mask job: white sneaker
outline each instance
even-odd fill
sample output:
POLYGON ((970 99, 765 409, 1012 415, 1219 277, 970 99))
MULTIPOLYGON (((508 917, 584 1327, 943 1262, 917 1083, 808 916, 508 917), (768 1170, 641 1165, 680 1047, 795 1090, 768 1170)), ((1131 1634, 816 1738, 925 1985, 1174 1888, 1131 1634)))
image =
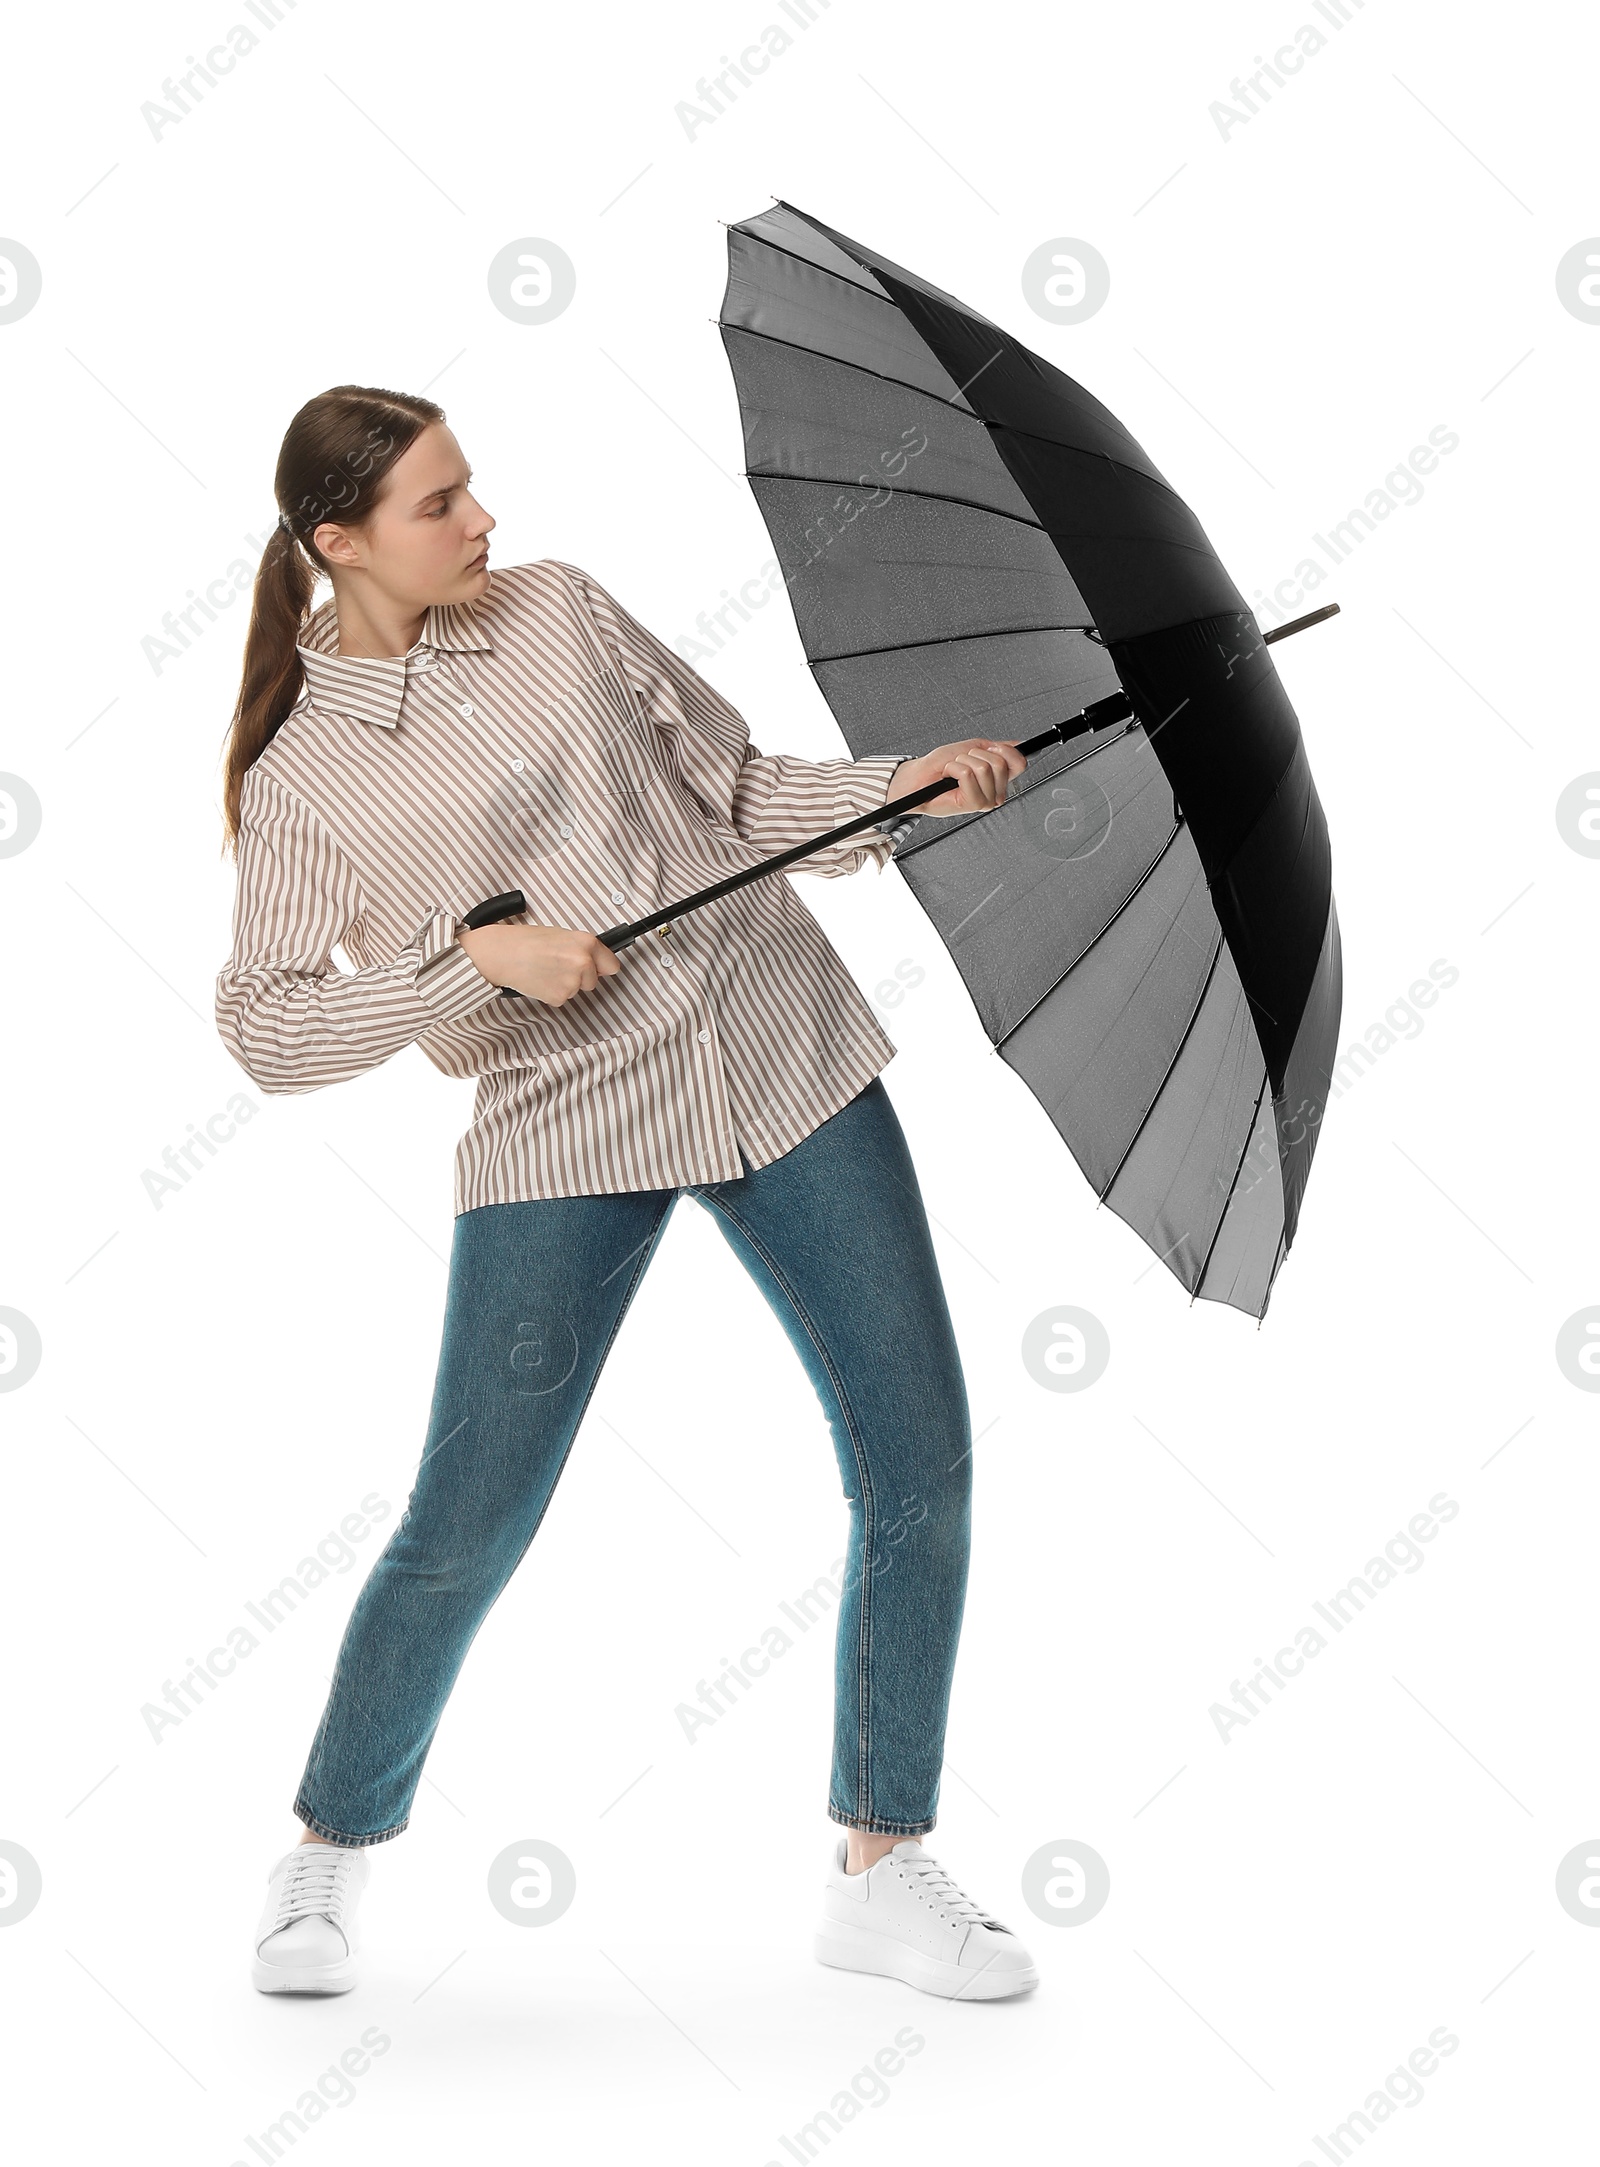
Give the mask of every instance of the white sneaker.
POLYGON ((1026 1992, 1038 1983, 1038 1969, 1013 1933, 969 1898, 915 1837, 902 1840, 865 1872, 846 1874, 847 1838, 840 1837, 824 1892, 824 1918, 814 1946, 818 1960, 833 1966, 895 1977, 924 1991, 951 1998, 980 1999, 1002 1998, 1026 1992))
POLYGON ((365 1848, 310 1842, 296 1845, 270 1870, 268 1899, 256 1932, 253 1982, 260 1991, 317 1994, 346 1992, 357 1984, 357 1905, 370 1873, 365 1848))

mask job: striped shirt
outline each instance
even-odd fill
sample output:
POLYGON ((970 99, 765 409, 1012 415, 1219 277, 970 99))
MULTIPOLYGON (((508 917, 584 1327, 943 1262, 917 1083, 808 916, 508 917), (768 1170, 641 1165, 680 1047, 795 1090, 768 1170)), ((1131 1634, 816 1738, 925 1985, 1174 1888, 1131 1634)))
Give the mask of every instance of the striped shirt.
MULTIPOLYGON (((895 758, 811 761, 753 750, 741 715, 579 568, 547 559, 495 571, 475 604, 430 607, 418 643, 403 657, 340 656, 333 601, 308 616, 298 645, 306 690, 243 780, 232 956, 217 978, 216 1016, 224 1043, 264 1094, 301 1093, 366 1072, 414 1041, 445 1075, 478 1078, 472 1123, 456 1148, 455 1207, 723 1181, 780 1157, 858 1094, 895 1051, 822 930, 783 877, 761 880, 623 952, 620 973, 557 1007, 499 993, 454 938, 461 916, 486 897, 520 887, 531 923, 596 930, 633 919, 885 802, 895 758)), ((870 829, 800 868, 832 878, 889 857, 890 837, 870 829)))

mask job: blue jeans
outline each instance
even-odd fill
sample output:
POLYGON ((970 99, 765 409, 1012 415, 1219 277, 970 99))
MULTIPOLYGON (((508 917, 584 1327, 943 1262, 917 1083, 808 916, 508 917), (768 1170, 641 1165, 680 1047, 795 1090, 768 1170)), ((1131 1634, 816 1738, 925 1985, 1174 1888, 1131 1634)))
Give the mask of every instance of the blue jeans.
MULTIPOLYGON (((917 1836, 933 1826, 968 1567, 972 1444, 963 1374, 912 1163, 887 1091, 877 1080, 780 1160, 719 1184, 482 1206, 456 1217, 441 1352, 426 1442, 407 1509, 357 1597, 294 1809, 313 1834, 338 1845, 373 1845, 403 1831, 437 1725, 470 1643, 538 1531, 608 1351, 681 1193, 710 1209, 798 1351, 829 1420, 850 1519, 836 1630, 835 1720, 828 1816, 846 1827, 917 1836)), ((719 1326, 708 1318, 702 1359, 717 1361, 719 1326)))

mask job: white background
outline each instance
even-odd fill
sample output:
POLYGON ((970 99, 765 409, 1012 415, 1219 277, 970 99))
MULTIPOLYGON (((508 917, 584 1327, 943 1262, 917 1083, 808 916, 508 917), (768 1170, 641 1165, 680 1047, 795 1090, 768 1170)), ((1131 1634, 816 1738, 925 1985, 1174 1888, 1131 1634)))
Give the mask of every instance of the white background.
MULTIPOLYGON (((43 802, 39 840, 0 866, 10 1024, 2 1303, 38 1327, 42 1365, 4 1404, 6 1739, 0 1834, 40 1862, 42 1901, 0 1936, 7 2115, 59 2157, 229 2164, 371 2025, 391 2047, 293 2149, 322 2162, 465 2154, 766 2163, 908 2024, 926 2043, 828 2156, 1223 2160, 1295 2167, 1440 2025, 1460 2045, 1368 2141, 1388 2161, 1573 2156, 1591 2068, 1599 1938, 1556 1902, 1557 1863, 1600 1831, 1594 1680, 1595 1403, 1558 1369, 1556 1331, 1600 1296, 1592 1236, 1593 861, 1562 841, 1554 806, 1596 752, 1588 543, 1597 329, 1560 305, 1556 263, 1594 231, 1591 28, 1574 8, 1500 20, 1372 0, 1337 34, 1307 5, 914 12, 837 0, 803 33, 768 0, 677 10, 370 9, 304 0, 189 115, 154 138, 139 108, 246 13, 215 4, 33 18, 13 35, 3 228, 43 265, 40 304, 0 332, 5 408, 6 768, 43 802), (1460 977, 1329 1110, 1299 1233, 1264 1325, 1186 1296, 1087 1188, 1024 1088, 989 1051, 951 963, 894 871, 802 889, 870 995, 907 958, 926 976, 884 1019, 901 1050, 887 1073, 934 1219, 978 1426, 975 1555, 935 1852, 1034 1948, 1044 1983, 1024 2002, 962 2007, 814 1964, 833 1666, 820 1628, 692 1747, 673 1711, 840 1554, 846 1520, 827 1432, 785 1340, 707 1219, 685 1202, 627 1324, 539 1540, 470 1654, 405 1838, 374 1853, 365 1983, 344 2001, 269 2001, 248 1986, 248 1942, 345 1617, 380 1534, 159 1745, 139 1712, 372 1491, 399 1513, 419 1451, 442 1314, 452 1151, 471 1099, 414 1051, 338 1090, 270 1101, 159 1210, 142 1177, 244 1086, 211 1022, 234 879, 219 853, 220 747, 237 684, 243 604, 156 673, 140 643, 267 531, 278 440, 303 399, 342 380, 428 391, 444 403, 497 521, 496 562, 568 558, 671 641, 768 558, 718 334, 725 233, 779 194, 961 296, 1080 379, 1124 420, 1200 518, 1247 598, 1273 587, 1438 424, 1461 443, 1318 591, 1342 616, 1277 650, 1328 814, 1345 945, 1345 1046, 1442 957, 1460 977), (1460 1513, 1271 1708, 1223 1742, 1208 1711, 1441 1491, 1460 1513), (489 302, 487 264, 520 235, 556 240, 577 265, 576 300, 547 326, 513 324, 489 302), (487 1862, 523 1837, 559 1845, 579 1875, 567 1915, 528 1932, 489 1906, 487 1862), (1041 1390, 1019 1356, 1028 1322, 1065 1302, 1104 1320, 1111 1365, 1082 1395, 1041 1390), (1060 236, 1089 240, 1111 265, 1110 300, 1080 326, 1043 321, 1021 292, 1025 258, 1060 236), (1025 1860, 1065 1838, 1106 1859, 1111 1900, 1081 1926, 1035 1919, 1018 1889, 1025 1860), (1329 43, 1226 139, 1208 108, 1307 21, 1329 43), (691 140, 674 108, 773 21, 793 45, 691 140)), ((781 600, 702 666, 770 751, 840 752, 781 600)))

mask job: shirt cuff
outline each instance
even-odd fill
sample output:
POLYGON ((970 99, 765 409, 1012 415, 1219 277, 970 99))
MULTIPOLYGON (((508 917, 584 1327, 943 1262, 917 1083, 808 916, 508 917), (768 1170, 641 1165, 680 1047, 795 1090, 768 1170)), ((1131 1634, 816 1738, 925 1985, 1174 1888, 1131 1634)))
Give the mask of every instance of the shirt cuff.
MULTIPOLYGON (((920 814, 913 810, 876 823, 876 831, 888 837, 893 845, 897 845, 919 820, 920 814)), ((887 799, 888 790, 892 785, 893 776, 898 767, 914 756, 901 754, 882 756, 889 766, 889 774, 884 787, 884 798, 887 799)))
POLYGON ((868 758, 841 766, 836 785, 835 825, 841 825, 886 803, 890 783, 902 759, 898 754, 868 758))
POLYGON ((442 1023, 453 1022, 496 999, 498 988, 482 974, 455 937, 458 921, 454 913, 442 910, 434 912, 418 931, 412 944, 420 953, 414 984, 416 992, 442 1023))

